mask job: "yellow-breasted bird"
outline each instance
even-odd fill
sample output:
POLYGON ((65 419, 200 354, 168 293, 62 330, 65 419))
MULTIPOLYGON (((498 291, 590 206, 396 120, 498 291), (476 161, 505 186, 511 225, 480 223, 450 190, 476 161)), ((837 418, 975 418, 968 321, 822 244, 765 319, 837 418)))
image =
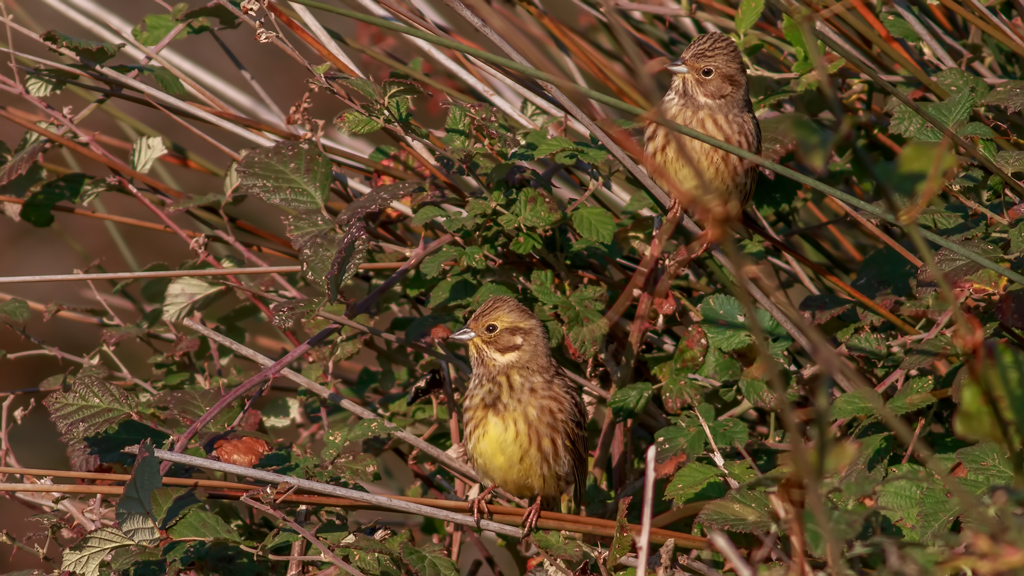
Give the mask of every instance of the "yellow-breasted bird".
MULTIPOLYGON (((660 113, 667 119, 756 154, 761 153, 761 132, 749 95, 747 74, 740 50, 732 39, 724 34, 713 32, 696 37, 678 59, 666 67, 674 74, 671 86, 660 104, 660 113)), ((753 192, 757 174, 755 165, 735 155, 651 122, 645 130, 645 151, 652 176, 676 202, 686 208, 695 208, 687 203, 693 200, 710 215, 713 222, 722 223, 739 219, 753 192)))
POLYGON ((495 487, 500 487, 515 496, 534 500, 522 521, 527 531, 535 527, 541 508, 557 510, 562 494, 573 484, 575 506, 582 510, 587 470, 586 429, 587 414, 578 389, 551 355, 545 328, 535 314, 511 297, 500 296, 489 299, 474 313, 465 327, 452 335, 452 339, 468 343, 472 374, 463 402, 464 442, 468 456, 487 488, 471 505, 477 520, 481 509, 486 513, 486 499, 495 487))

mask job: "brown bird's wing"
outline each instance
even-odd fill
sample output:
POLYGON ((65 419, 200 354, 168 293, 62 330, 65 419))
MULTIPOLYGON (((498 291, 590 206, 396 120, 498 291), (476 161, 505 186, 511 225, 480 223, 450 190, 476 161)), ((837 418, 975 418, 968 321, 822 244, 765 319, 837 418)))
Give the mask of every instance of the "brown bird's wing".
MULTIPOLYGON (((759 122, 751 106, 748 112, 753 129, 754 145, 751 152, 760 155, 762 152, 762 136, 759 122)), ((752 198, 759 178, 758 174, 759 170, 758 166, 752 164, 749 169, 750 173, 749 184, 741 203, 741 206, 748 204, 752 198)))
POLYGON ((569 422, 570 429, 568 433, 570 455, 572 459, 572 469, 574 485, 574 503, 577 514, 584 513, 584 495, 586 490, 588 457, 586 428, 587 424, 587 413, 578 387, 562 373, 562 378, 566 391, 570 396, 572 404, 569 422))

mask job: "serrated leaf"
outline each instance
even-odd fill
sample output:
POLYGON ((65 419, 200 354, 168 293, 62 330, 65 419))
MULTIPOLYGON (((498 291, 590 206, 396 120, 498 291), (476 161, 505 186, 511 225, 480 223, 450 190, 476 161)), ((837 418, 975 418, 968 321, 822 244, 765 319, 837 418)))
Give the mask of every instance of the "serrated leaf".
POLYGON ((336 219, 336 223, 342 227, 346 224, 374 212, 379 211, 389 206, 394 202, 415 193, 423 187, 423 182, 417 181, 406 181, 377 187, 347 206, 336 219))
POLYGON ((31 314, 29 304, 24 300, 16 298, 12 298, 0 303, 0 317, 16 323, 24 323, 29 319, 31 314))
MULTIPOLYGON (((953 93, 945 100, 939 103, 918 103, 920 108, 931 115, 944 126, 954 131, 966 121, 970 114, 971 110, 976 104, 975 98, 970 90, 953 93)), ((940 141, 943 137, 942 132, 909 107, 901 104, 895 111, 890 122, 889 132, 924 141, 940 141)))
POLYGON ((402 547, 402 556, 405 561, 414 572, 420 576, 459 576, 459 572, 457 567, 453 561, 445 556, 429 552, 410 545, 402 547))
POLYGON ((172 96, 184 96, 187 92, 183 83, 172 71, 166 68, 157 66, 145 66, 141 68, 146 75, 152 76, 163 91, 172 96))
POLYGON ((125 485, 123 493, 116 506, 115 515, 119 526, 123 533, 137 543, 147 545, 154 543, 160 539, 159 518, 155 513, 152 500, 153 492, 162 486, 162 480, 160 472, 160 461, 152 453, 152 446, 145 442, 140 445, 135 465, 129 480, 125 485))
POLYGON ((554 531, 540 531, 533 534, 531 537, 534 543, 552 557, 570 562, 575 565, 579 564, 584 558, 584 550, 582 545, 579 540, 568 538, 562 533, 554 531))
POLYGON ((650 397, 653 387, 650 383, 635 383, 616 390, 608 401, 608 405, 615 417, 616 421, 622 421, 635 418, 642 412, 650 397))
POLYGON ((165 530, 190 510, 203 504, 196 495, 195 489, 179 487, 161 487, 153 491, 151 499, 153 506, 153 515, 158 520, 160 528, 165 530))
POLYGON ((764 6, 764 0, 741 0, 738 7, 734 20, 738 34, 741 36, 748 30, 760 19, 764 6))
POLYGON ((720 498, 726 494, 728 487, 719 486, 715 481, 723 475, 718 468, 697 462, 691 462, 684 465, 675 475, 666 487, 665 496, 674 500, 679 504, 692 500, 702 501, 720 498), (715 484, 714 489, 704 490, 710 484, 715 484), (702 497, 695 497, 700 493, 702 497))
POLYGON ((1010 461, 1008 451, 1003 447, 993 442, 984 442, 977 445, 961 449, 956 454, 957 458, 964 466, 967 472, 967 478, 980 484, 980 492, 989 491, 992 486, 1007 486, 1012 485, 1014 478, 1013 466, 1010 461))
POLYGON ((144 174, 149 172, 156 160, 161 156, 168 152, 161 137, 153 136, 141 136, 133 145, 130 157, 131 167, 139 172, 144 174))
POLYGON ((885 405, 896 414, 901 415, 915 411, 935 403, 937 399, 931 394, 934 384, 932 377, 917 377, 905 382, 898 392, 885 405))
POLYGON ((866 395, 870 394, 877 397, 878 401, 881 402, 881 398, 876 392, 859 389, 843 394, 833 401, 831 409, 831 417, 838 419, 845 419, 857 416, 867 416, 875 414, 875 410, 866 397, 866 395))
POLYGON ((211 284, 194 277, 181 277, 171 281, 167 288, 164 299, 162 318, 168 322, 179 322, 205 298, 223 289, 222 287, 211 284))
POLYGON ((912 42, 920 42, 920 36, 907 21, 892 12, 883 14, 879 17, 886 30, 896 37, 912 42))
POLYGON ((360 221, 350 223, 338 242, 327 278, 328 288, 328 295, 331 302, 336 301, 341 287, 351 279, 359 269, 360 265, 366 261, 370 240, 365 223, 360 221))
POLYGON ((615 530, 612 542, 609 548, 608 556, 606 564, 610 570, 614 570, 620 560, 631 552, 633 540, 629 530, 629 526, 626 516, 629 503, 632 498, 628 496, 619 500, 616 521, 615 530))
POLYGON ((698 308, 703 318, 701 325, 706 333, 711 346, 723 351, 729 351, 744 347, 754 341, 746 324, 746 318, 741 304, 736 298, 725 294, 716 294, 704 300, 698 308))
POLYGON ((448 212, 439 206, 427 205, 418 210, 410 221, 411 224, 418 226, 422 226, 436 218, 444 218, 448 216, 448 212))
POLYGON ((189 511, 186 515, 173 525, 168 528, 167 533, 171 538, 178 539, 201 540, 224 540, 241 543, 242 539, 235 530, 216 514, 200 508, 196 508, 189 511))
POLYGON ((1024 108, 1024 81, 1020 80, 1010 80, 996 85, 986 96, 981 103, 992 105, 996 105, 1005 108, 1008 113, 1014 113, 1024 108))
POLYGON ((61 570, 73 572, 85 576, 96 576, 100 574, 99 567, 104 558, 115 550, 133 545, 133 541, 115 528, 109 527, 103 527, 87 534, 74 546, 64 551, 61 566, 61 570))
MULTIPOLYGON (((142 22, 131 30, 132 36, 140 43, 146 46, 154 46, 160 42, 177 26, 178 22, 173 13, 164 13, 162 14, 151 14, 144 17, 142 22)), ((180 39, 188 36, 188 30, 186 26, 175 37, 175 39, 180 39)))
POLYGON ((574 227, 582 237, 602 243, 608 243, 613 239, 616 229, 616 224, 613 216, 607 211, 599 207, 581 207, 571 213, 571 219, 574 227))
POLYGON ((79 439, 100 433, 122 420, 130 417, 137 408, 133 398, 122 389, 104 380, 96 374, 84 374, 75 379, 69 390, 51 393, 44 401, 51 418, 61 433, 63 439, 79 439))
POLYGON ((76 39, 52 30, 42 34, 42 40, 56 47, 70 50, 80 58, 99 64, 103 63, 112 58, 123 48, 125 44, 116 44, 76 39))
POLYGON ((708 503, 698 515, 695 521, 707 526, 735 532, 754 533, 767 533, 772 529, 773 521, 771 515, 772 508, 767 493, 761 490, 753 490, 739 489, 732 492, 722 499, 708 503))
POLYGON ((258 149, 246 154, 238 165, 239 187, 240 192, 255 194, 269 203, 297 210, 320 210, 327 198, 332 177, 331 161, 311 141, 293 142, 289 141, 258 149))
POLYGON ((385 124, 358 111, 351 110, 344 113, 337 123, 338 128, 343 131, 359 135, 369 134, 380 130, 385 124))
POLYGON ((566 302, 566 297, 556 291, 554 284, 554 272, 551 270, 535 270, 531 272, 530 281, 532 292, 537 299, 544 304, 553 305, 562 304, 566 302))

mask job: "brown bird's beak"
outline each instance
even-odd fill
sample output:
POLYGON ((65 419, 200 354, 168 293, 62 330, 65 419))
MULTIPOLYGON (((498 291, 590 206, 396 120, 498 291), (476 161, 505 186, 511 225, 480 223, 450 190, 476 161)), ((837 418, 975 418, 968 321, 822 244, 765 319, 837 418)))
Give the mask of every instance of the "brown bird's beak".
POLYGON ((665 68, 670 71, 676 74, 689 74, 689 68, 685 64, 682 59, 669 63, 665 68))
POLYGON ((450 336, 450 340, 451 339, 459 341, 467 342, 473 339, 477 336, 475 332, 468 327, 464 327, 464 328, 454 333, 450 336))

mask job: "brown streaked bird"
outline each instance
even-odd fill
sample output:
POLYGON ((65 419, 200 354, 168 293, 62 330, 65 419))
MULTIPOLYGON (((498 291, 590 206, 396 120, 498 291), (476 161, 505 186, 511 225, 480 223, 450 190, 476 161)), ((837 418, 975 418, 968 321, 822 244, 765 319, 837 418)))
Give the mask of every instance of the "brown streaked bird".
POLYGON ((588 458, 586 447, 586 411, 578 389, 551 355, 545 328, 535 314, 511 297, 501 296, 489 299, 474 313, 465 327, 452 335, 452 339, 468 343, 472 374, 463 402, 464 442, 468 456, 487 488, 471 505, 475 518, 479 519, 480 509, 487 513, 486 499, 496 486, 516 496, 533 500, 522 521, 527 532, 535 528, 541 508, 557 510, 561 497, 571 484, 575 486, 574 499, 576 507, 582 511, 588 458))
MULTIPOLYGON (((714 32, 696 37, 677 60, 666 67, 674 74, 671 86, 660 104, 660 113, 665 118, 756 154, 761 153, 761 132, 749 95, 747 74, 741 53, 735 42, 725 34, 714 32)), ((757 176, 756 165, 732 154, 651 122, 645 130, 645 150, 652 176, 681 207, 705 211, 715 223, 739 219, 744 206, 751 199, 757 176)))

